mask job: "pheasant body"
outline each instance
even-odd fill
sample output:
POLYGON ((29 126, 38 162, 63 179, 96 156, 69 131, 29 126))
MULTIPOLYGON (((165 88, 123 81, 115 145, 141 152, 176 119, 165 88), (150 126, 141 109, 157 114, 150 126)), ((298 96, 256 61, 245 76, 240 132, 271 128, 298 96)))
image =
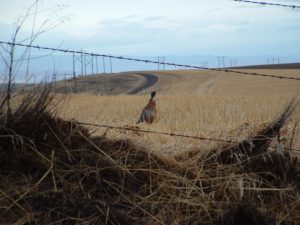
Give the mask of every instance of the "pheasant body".
POLYGON ((151 97, 148 103, 144 108, 142 112, 138 121, 136 122, 139 123, 146 122, 152 124, 154 120, 156 115, 156 105, 155 98, 156 92, 152 92, 151 95, 151 97))

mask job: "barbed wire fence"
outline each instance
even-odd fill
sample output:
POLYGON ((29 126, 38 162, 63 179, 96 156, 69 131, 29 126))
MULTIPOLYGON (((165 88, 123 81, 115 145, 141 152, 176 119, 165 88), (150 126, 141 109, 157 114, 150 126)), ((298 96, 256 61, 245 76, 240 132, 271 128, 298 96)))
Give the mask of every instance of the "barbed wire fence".
MULTIPOLYGON (((139 133, 156 134, 173 137, 184 138, 212 142, 216 142, 224 144, 234 145, 238 145, 242 142, 230 140, 218 138, 211 138, 200 136, 182 134, 171 132, 160 131, 154 130, 149 130, 142 129, 139 127, 116 126, 101 124, 91 123, 81 122, 77 122, 75 121, 76 124, 82 125, 90 127, 94 127, 98 129, 103 128, 116 130, 127 131, 135 132, 139 133)), ((296 149, 291 147, 287 148, 283 148, 293 153, 294 154, 300 154, 300 149, 296 149)), ((253 140, 249 139, 248 141, 250 144, 253 140)), ((261 141, 265 138, 261 137, 261 141)), ((272 148, 276 150, 276 146, 272 148)), ((271 139, 267 137, 266 137, 266 139, 271 139)))
POLYGON ((299 10, 300 6, 296 5, 292 5, 277 3, 265 2, 261 1, 257 1, 243 0, 235 0, 233 1, 248 3, 254 4, 265 5, 275 6, 284 7, 295 9, 298 8, 299 10))
MULTIPOLYGON (((73 92, 74 93, 80 92, 80 86, 78 82, 83 82, 84 86, 83 89, 88 90, 88 80, 87 80, 88 75, 103 74, 112 73, 113 71, 112 59, 124 60, 149 64, 155 64, 159 71, 161 65, 165 70, 165 66, 170 66, 175 68, 192 69, 206 70, 225 73, 231 73, 241 75, 264 77, 276 79, 300 81, 300 78, 287 76, 248 72, 234 69, 220 68, 211 68, 207 67, 207 62, 203 63, 199 66, 166 62, 164 57, 157 57, 157 61, 153 60, 133 58, 127 57, 93 53, 80 50, 78 51, 66 49, 48 47, 36 45, 30 45, 18 43, 13 43, 4 41, 0 41, 0 45, 12 45, 40 50, 46 50, 50 52, 47 56, 51 53, 61 52, 72 56, 71 65, 71 70, 58 73, 56 70, 56 64, 54 59, 54 65, 52 79, 46 78, 46 82, 51 82, 58 92, 67 93, 73 92), (109 63, 109 67, 106 66, 107 62, 109 63), (82 77, 87 79, 82 81, 82 77)), ((175 137, 188 138, 198 140, 218 142, 230 144, 238 144, 238 142, 230 140, 204 137, 189 135, 172 133, 160 131, 148 130, 132 127, 124 127, 91 123, 78 122, 78 124, 86 126, 91 126, 99 128, 103 128, 136 132, 165 135, 175 137)), ((44 57, 42 56, 36 56, 26 60, 34 60, 44 57)), ((289 148, 289 150, 300 153, 300 150, 289 148)))
MULTIPOLYGON (((164 56, 162 61, 161 58, 163 57, 157 57, 157 60, 142 59, 104 54, 99 54, 85 51, 81 50, 72 50, 59 48, 55 48, 36 45, 30 45, 18 43, 13 43, 4 41, 0 41, 0 45, 11 45, 33 49, 50 51, 52 53, 60 53, 67 54, 72 56, 72 61, 70 67, 73 68, 61 73, 57 73, 54 67, 53 71, 52 80, 55 86, 57 85, 61 87, 57 88, 63 90, 62 86, 65 87, 64 92, 72 92, 77 93, 78 89, 78 78, 85 77, 85 82, 81 80, 83 84, 83 89, 86 90, 88 89, 88 75, 103 74, 109 73, 113 73, 112 59, 149 64, 156 64, 159 71, 162 65, 165 71, 165 66, 167 66, 178 69, 178 68, 189 69, 207 70, 217 72, 229 73, 241 75, 264 77, 279 79, 300 81, 300 78, 296 77, 287 76, 281 75, 276 75, 252 72, 243 71, 235 69, 225 67, 224 58, 223 59, 222 68, 215 68, 207 67, 207 63, 198 66, 187 64, 183 64, 166 62, 164 56), (100 67, 99 62, 102 57, 102 71, 100 71, 100 67), (108 70, 106 63, 109 62, 109 68, 108 70), (69 85, 72 80, 73 88, 69 85), (64 83, 56 81, 62 81, 65 80, 64 83)), ((34 57, 30 59, 36 59, 40 57, 34 57)), ((219 67, 220 67, 220 62, 218 63, 219 67)))

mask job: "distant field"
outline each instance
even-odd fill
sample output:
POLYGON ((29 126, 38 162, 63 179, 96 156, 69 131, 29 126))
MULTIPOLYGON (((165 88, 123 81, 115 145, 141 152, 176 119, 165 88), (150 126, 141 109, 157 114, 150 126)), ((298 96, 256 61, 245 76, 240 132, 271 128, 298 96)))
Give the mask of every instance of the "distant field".
MULTIPOLYGON (((77 92, 84 93, 88 93, 100 95, 110 95, 137 94, 148 93, 153 90, 157 91, 161 94, 183 94, 187 95, 191 94, 202 95, 236 95, 240 96, 247 95, 269 95, 271 94, 288 95, 292 93, 296 93, 300 86, 297 81, 276 79, 265 77, 260 77, 244 75, 239 75, 232 73, 198 70, 175 70, 171 71, 148 71, 143 73, 139 72, 135 73, 124 73, 113 75, 82 76, 77 79, 77 92), (156 76, 158 80, 149 80, 146 76, 156 76)), ((243 69, 243 71, 283 76, 287 76, 300 77, 300 69, 243 69)), ((62 81, 55 84, 56 91, 63 93, 66 91, 69 93, 74 91, 74 80, 69 80, 66 82, 62 81)))
MULTIPOLYGON (((62 116, 69 119, 74 118, 80 121, 121 126, 135 124, 143 107, 148 102, 150 90, 158 90, 157 101, 158 112, 156 122, 151 125, 143 124, 143 128, 148 129, 209 137, 231 139, 240 139, 246 137, 263 124, 272 121, 280 112, 291 97, 295 96, 300 86, 300 82, 259 77, 243 76, 231 74, 189 70, 191 71, 177 71, 153 72, 159 79, 153 86, 140 92, 141 96, 120 94, 116 96, 97 96, 86 93, 69 96, 66 103, 61 111, 62 116)), ((171 151, 176 152, 186 147, 191 148, 200 145, 208 147, 216 143, 211 143, 187 139, 168 137, 160 135, 147 135, 143 134, 137 135, 133 133, 110 130, 107 135, 118 138, 125 136, 129 136, 137 142, 157 150, 167 152, 171 151)), ((271 74, 300 77, 299 70, 246 70, 271 74)), ((287 130, 291 131, 295 121, 300 120, 299 109, 292 119, 287 130)), ((96 134, 103 134, 107 129, 95 130, 96 134)), ((299 145, 299 139, 296 144, 299 145)))
MULTIPOLYGON (((244 97, 208 96, 179 95, 177 96, 157 96, 157 103, 158 110, 157 119, 154 124, 150 125, 146 124, 141 125, 142 128, 168 132, 173 132, 182 134, 193 135, 215 138, 221 138, 239 140, 246 137, 254 131, 261 127, 262 124, 270 122, 281 112, 289 98, 276 95, 272 96, 251 97, 251 96, 244 97)), ((83 122, 121 126, 127 125, 131 126, 135 124, 143 107, 148 100, 148 96, 94 96, 84 94, 70 96, 61 111, 61 115, 67 119, 76 119, 83 122)), ((160 135, 142 134, 138 137, 135 133, 110 130, 107 135, 116 138, 127 136, 142 144, 147 146, 151 149, 176 153, 179 150, 194 147, 200 145, 208 147, 216 143, 210 143, 188 139, 168 137, 160 135)), ((95 134, 103 134, 107 129, 97 129, 95 134)), ((293 117, 294 121, 299 120, 299 109, 293 117)), ((295 124, 291 121, 289 131, 295 124)))
MULTIPOLYGON (((266 77, 261 77, 246 75, 240 75, 232 73, 209 71, 201 71, 191 70, 189 71, 175 71, 163 72, 158 75, 160 79, 156 86, 153 86, 153 89, 157 89, 163 93, 170 94, 193 94, 202 95, 239 96, 252 96, 289 95, 293 93, 296 94, 300 87, 300 81, 286 80, 277 79, 266 77)), ((267 74, 281 76, 291 76, 300 78, 300 70, 295 70, 291 69, 285 70, 275 70, 255 69, 249 70, 242 70, 242 71, 267 74)))

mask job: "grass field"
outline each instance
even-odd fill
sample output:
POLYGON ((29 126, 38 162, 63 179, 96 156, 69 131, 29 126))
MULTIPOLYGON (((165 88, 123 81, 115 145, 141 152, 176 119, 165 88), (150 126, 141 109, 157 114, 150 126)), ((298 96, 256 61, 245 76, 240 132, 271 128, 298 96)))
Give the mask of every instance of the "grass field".
MULTIPOLYGON (((156 98, 158 111, 155 123, 151 125, 140 125, 144 128, 177 133, 209 137, 236 139, 243 138, 253 130, 259 128, 261 124, 268 123, 274 119, 292 97, 296 95, 300 85, 295 81, 283 80, 260 77, 255 77, 205 71, 170 71, 155 73, 159 78, 157 84, 142 92, 142 95, 130 95, 102 96, 85 93, 68 96, 66 103, 61 111, 63 117, 69 119, 76 119, 84 122, 122 126, 127 125, 131 126, 135 124, 143 107, 148 101, 150 91, 155 90, 159 93, 156 98), (238 138, 236 132, 242 129, 238 138)), ((151 146, 158 149, 172 147, 183 147, 178 143, 198 145, 200 141, 178 139, 164 136, 144 134, 140 136, 132 135, 132 138, 142 141, 151 141, 151 146)), ((245 70, 251 72, 300 77, 300 70, 245 70)), ((112 131, 108 132, 115 137, 124 135, 124 133, 112 131)), ((295 114, 292 120, 297 121, 300 114, 295 114)), ((104 130, 100 129, 98 134, 104 130)))
MULTIPOLYGON (((188 70, 184 71, 168 71, 156 73, 159 77, 159 82, 151 89, 155 89, 164 94, 173 95, 173 94, 194 95, 242 96, 260 96, 287 95, 296 94, 299 90, 300 87, 297 81, 276 79, 265 77, 253 76, 230 73, 211 71, 188 70)), ((288 76, 300 78, 300 69, 282 69, 278 70, 274 69, 246 69, 241 71, 266 74, 281 76, 288 76)))
MULTIPOLYGON (((0 116, 0 144, 1 148, 0 169, 0 224, 99 224, 194 225, 229 225, 252 224, 258 225, 273 224, 295 225, 300 223, 300 175, 299 152, 287 148, 299 148, 299 127, 295 126, 299 120, 299 105, 294 101, 289 101, 296 95, 299 85, 295 82, 253 77, 240 77, 230 74, 223 76, 201 71, 167 71, 157 74, 160 80, 151 87, 136 95, 97 95, 86 92, 75 95, 56 95, 52 99, 47 89, 37 91, 24 99, 15 98, 13 113, 7 118, 3 107, 0 116), (134 127, 142 109, 149 99, 149 92, 154 89, 158 90, 157 101, 158 112, 156 120, 153 124, 142 124, 139 128, 235 141, 239 143, 232 144, 189 139, 137 132, 80 126, 75 120, 82 122, 129 127, 134 127)), ((286 71, 287 75, 297 76, 297 71, 286 71)), ((127 93, 129 89, 118 86, 118 93, 122 88, 127 93)))
MULTIPOLYGON (((172 95, 200 95, 243 96, 247 95, 254 96, 286 95, 295 94, 299 89, 299 85, 297 81, 289 80, 284 80, 265 77, 253 76, 230 73, 212 71, 198 70, 175 70, 171 71, 147 71, 146 74, 152 74, 158 77, 158 82, 151 87, 142 91, 137 94, 148 93, 152 90, 156 90, 159 94, 172 95)), ((132 72, 122 74, 87 76, 82 76, 77 79, 77 91, 80 93, 87 93, 99 95, 120 95, 128 93, 145 82, 145 78, 139 75, 141 72, 136 73, 132 72)), ((253 73, 258 73, 281 76, 290 76, 300 78, 300 69, 240 69, 243 71, 253 73)), ((56 90, 63 93, 65 89, 69 92, 74 90, 74 80, 69 80, 66 82, 62 81, 56 83, 56 90)))

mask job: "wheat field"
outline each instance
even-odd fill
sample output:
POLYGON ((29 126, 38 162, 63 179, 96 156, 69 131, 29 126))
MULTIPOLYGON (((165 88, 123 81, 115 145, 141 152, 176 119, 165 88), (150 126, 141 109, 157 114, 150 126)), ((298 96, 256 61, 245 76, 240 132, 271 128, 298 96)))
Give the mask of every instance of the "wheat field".
MULTIPOLYGON (((281 112, 290 99, 296 96, 300 85, 296 81, 273 79, 262 77, 243 76, 232 74, 217 73, 209 71, 191 70, 187 71, 167 71, 154 73, 159 77, 159 81, 152 87, 146 90, 140 95, 127 95, 103 96, 84 93, 73 95, 68 95, 59 114, 66 119, 73 119, 83 122, 119 126, 134 126, 144 106, 148 101, 150 91, 157 90, 158 94, 156 99, 158 113, 154 124, 143 124, 139 126, 144 129, 204 137, 227 139, 236 141, 246 137, 259 129, 262 125, 271 121, 281 112)), ((181 138, 170 137, 162 135, 137 133, 126 131, 109 130, 102 128, 90 128, 98 135, 104 133, 114 138, 128 137, 152 150, 157 150, 173 154, 184 149, 192 148, 199 145, 208 148, 218 143, 181 138)), ((248 72, 252 72, 291 76, 299 76, 299 70, 245 70, 248 72)), ((291 119, 287 130, 291 131, 299 117, 299 109, 291 119)), ((295 140, 295 144, 299 145, 299 141, 295 140)))
MULTIPOLYGON (((246 137, 258 129, 265 123, 272 121, 283 109, 290 97, 275 96, 253 97, 235 97, 207 96, 183 96, 185 95, 171 96, 157 96, 157 118, 153 124, 143 124, 139 126, 144 129, 204 137, 213 138, 219 138, 231 140, 240 140, 246 137)), ((143 95, 139 96, 128 96, 124 95, 116 96, 93 96, 85 94, 69 96, 60 112, 62 117, 66 119, 74 119, 83 122, 119 126, 134 126, 139 116, 141 110, 148 100, 148 96, 143 95)), ((149 149, 163 151, 169 153, 175 153, 183 149, 192 148, 199 145, 210 148, 215 143, 190 139, 170 137, 162 135, 146 134, 138 134, 127 131, 107 130, 104 128, 94 128, 90 127, 90 129, 95 129, 95 135, 102 135, 105 131, 110 137, 117 138, 129 137, 136 142, 149 147, 149 149)), ((292 118, 287 130, 291 130, 295 123, 299 118, 299 110, 292 118)))
MULTIPOLYGON (((273 78, 247 75, 221 72, 202 70, 175 70, 171 71, 152 71, 151 74, 154 74, 159 77, 158 83, 144 91, 147 92, 155 90, 162 94, 169 95, 200 95, 223 96, 233 97, 238 96, 257 96, 255 97, 264 96, 269 96, 278 95, 282 96, 291 95, 298 93, 300 86, 299 81, 273 78)), ((238 71, 253 73, 263 74, 287 77, 293 77, 300 78, 300 69, 244 69, 238 71)))

